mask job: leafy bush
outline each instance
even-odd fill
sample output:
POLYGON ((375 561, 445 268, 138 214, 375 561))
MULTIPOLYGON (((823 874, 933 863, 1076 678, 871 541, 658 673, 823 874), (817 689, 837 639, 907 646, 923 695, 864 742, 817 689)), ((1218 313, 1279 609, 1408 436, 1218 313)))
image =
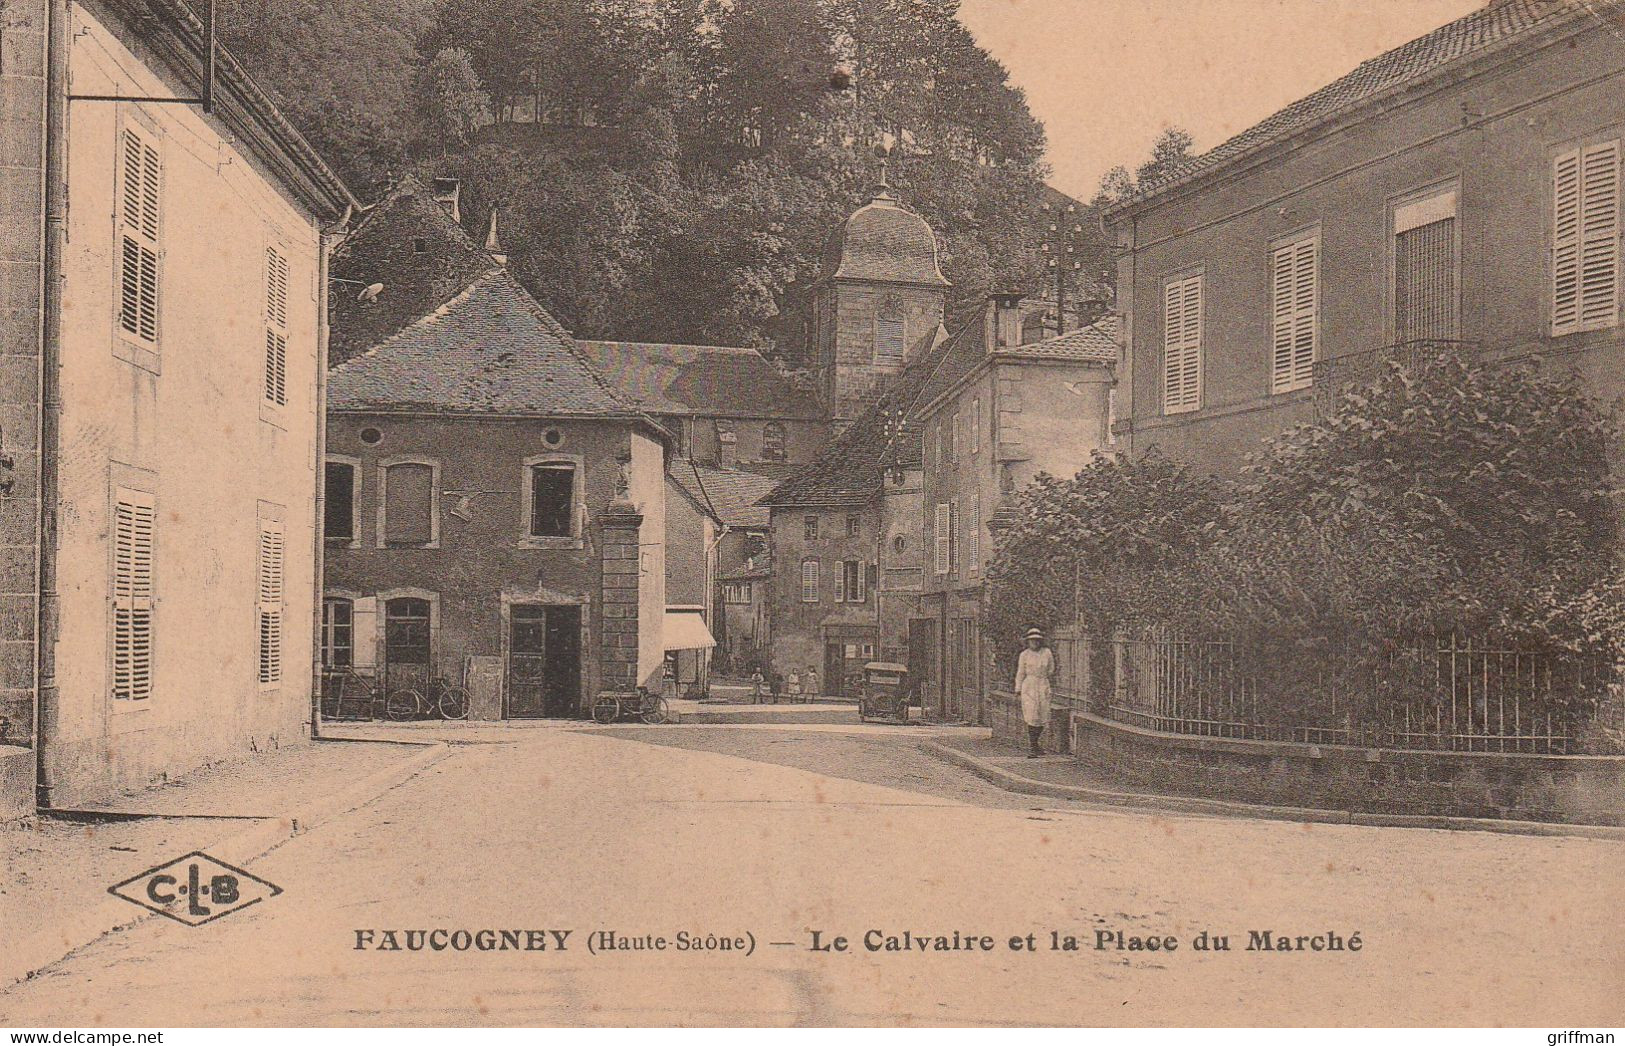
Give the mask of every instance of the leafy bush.
POLYGON ((1176 600, 1194 595, 1185 581, 1193 576, 1211 537, 1211 524, 1218 518, 1226 486, 1219 481, 1197 476, 1181 465, 1153 454, 1133 464, 1099 457, 1069 481, 1043 474, 1017 496, 1013 523, 1000 541, 989 569, 984 620, 989 643, 1012 668, 1020 634, 1034 625, 1050 629, 1078 622, 1091 631, 1108 632, 1116 625, 1132 627, 1161 621, 1176 600))

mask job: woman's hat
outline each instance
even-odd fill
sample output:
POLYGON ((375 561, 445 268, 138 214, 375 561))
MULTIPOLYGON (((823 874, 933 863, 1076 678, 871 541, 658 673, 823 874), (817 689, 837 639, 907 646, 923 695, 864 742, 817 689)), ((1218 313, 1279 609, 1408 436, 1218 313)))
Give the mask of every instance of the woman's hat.
POLYGON ((1024 640, 1040 639, 1041 640, 1045 638, 1045 634, 1042 629, 1035 627, 1030 629, 1025 633, 1024 640))

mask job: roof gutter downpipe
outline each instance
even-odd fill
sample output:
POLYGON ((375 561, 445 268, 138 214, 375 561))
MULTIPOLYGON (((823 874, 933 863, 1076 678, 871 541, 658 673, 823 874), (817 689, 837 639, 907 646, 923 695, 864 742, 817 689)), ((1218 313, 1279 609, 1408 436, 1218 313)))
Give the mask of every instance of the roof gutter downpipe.
POLYGON ((40 341, 38 389, 40 410, 36 444, 38 467, 38 514, 36 528, 35 716, 36 804, 40 809, 51 809, 56 783, 50 758, 56 742, 60 719, 54 656, 59 615, 57 587, 57 534, 61 395, 59 366, 62 323, 62 272, 67 220, 67 139, 69 0, 48 0, 44 148, 44 213, 40 341))

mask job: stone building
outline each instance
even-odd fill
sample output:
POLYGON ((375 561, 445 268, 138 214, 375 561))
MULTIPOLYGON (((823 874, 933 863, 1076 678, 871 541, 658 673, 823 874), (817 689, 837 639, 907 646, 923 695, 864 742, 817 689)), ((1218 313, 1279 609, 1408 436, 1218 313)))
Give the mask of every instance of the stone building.
POLYGON ((329 243, 356 206, 345 188, 225 50, 217 51, 212 89, 205 82, 206 29, 179 0, 8 0, 0 33, 0 90, 6 101, 0 268, 5 361, 0 393, 0 606, 0 820, 35 808, 76 805, 309 735, 314 604, 319 589, 317 495, 329 243), (200 104, 154 104, 151 99, 198 99, 200 104))
MULTIPOLYGON (((436 677, 465 682, 473 695, 472 718, 576 717, 600 690, 624 693, 656 681, 664 659, 668 432, 623 398, 595 371, 565 330, 487 253, 487 264, 449 299, 331 371, 325 507, 327 559, 322 625, 322 665, 331 672, 354 671, 377 679, 385 690, 426 687, 436 677)), ((414 195, 397 195, 361 230, 366 238, 414 237, 425 214, 414 195)), ((464 241, 444 205, 440 241, 459 252, 464 241)), ((372 252, 365 239, 351 256, 352 264, 372 252)))
POLYGON ((1121 381, 1119 439, 1136 458, 1153 450, 1215 470, 1232 471, 1268 437, 1315 416, 1317 397, 1365 376, 1395 353, 1476 353, 1493 360, 1540 358, 1550 367, 1573 368, 1604 402, 1625 394, 1620 251, 1622 114, 1617 76, 1625 64, 1625 40, 1605 20, 1618 18, 1619 6, 1544 0, 1493 0, 1478 10, 1374 59, 1192 161, 1175 175, 1107 211, 1121 245, 1118 286, 1126 356, 1121 381))
POLYGON ((1114 317, 1058 336, 1024 343, 1025 310, 1018 295, 999 295, 950 338, 951 347, 919 396, 917 419, 923 439, 922 508, 927 560, 917 612, 910 620, 909 664, 921 688, 922 706, 939 719, 983 721, 983 700, 995 681, 986 677, 990 656, 983 633, 982 604, 987 570, 1010 498, 1041 473, 1070 477, 1097 455, 1115 451, 1110 421, 1117 350, 1114 317))

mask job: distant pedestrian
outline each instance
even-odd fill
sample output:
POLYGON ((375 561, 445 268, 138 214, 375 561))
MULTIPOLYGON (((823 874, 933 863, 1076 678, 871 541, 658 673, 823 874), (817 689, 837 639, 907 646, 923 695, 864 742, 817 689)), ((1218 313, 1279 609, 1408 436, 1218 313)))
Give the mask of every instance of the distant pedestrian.
POLYGON ((787 698, 790 703, 796 703, 800 701, 802 691, 800 677, 797 672, 791 671, 786 678, 786 690, 787 698))
POLYGON ((1028 758, 1039 758, 1042 754, 1039 742, 1050 713, 1051 682, 1054 671, 1054 652, 1047 647, 1043 631, 1035 627, 1028 630, 1025 636, 1025 648, 1019 656, 1014 688, 1020 698, 1023 719, 1027 726, 1030 746, 1028 758))
POLYGON ((766 695, 766 680, 760 668, 753 669, 751 677, 753 704, 762 704, 766 695))
POLYGON ((813 668, 809 668, 805 676, 805 699, 809 702, 815 702, 820 698, 821 694, 819 673, 813 668))

